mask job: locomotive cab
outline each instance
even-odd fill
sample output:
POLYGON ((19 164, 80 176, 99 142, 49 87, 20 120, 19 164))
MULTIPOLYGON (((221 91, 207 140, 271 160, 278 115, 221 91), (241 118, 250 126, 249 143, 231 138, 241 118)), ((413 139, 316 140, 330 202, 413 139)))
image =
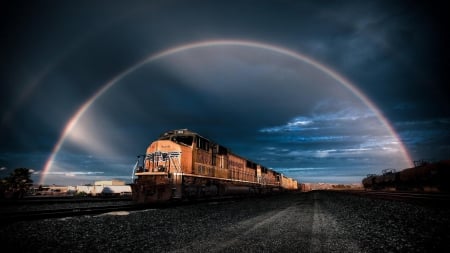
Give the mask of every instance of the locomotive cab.
MULTIPOLYGON (((133 199, 139 202, 161 202, 173 199, 177 199, 181 198, 182 162, 182 156, 183 150, 187 151, 192 145, 195 136, 189 133, 185 134, 183 130, 174 131, 168 132, 160 136, 160 138, 150 144, 146 150, 146 154, 138 157, 138 164, 140 164, 134 173, 136 179, 133 185, 134 192, 133 199)), ((184 152, 188 161, 189 152, 184 152)))
MULTIPOLYGON (((146 150, 146 154, 138 157, 138 169, 135 169, 134 175, 136 179, 133 185, 135 191, 133 199, 141 203, 149 202, 162 202, 173 199, 181 199, 183 196, 183 175, 193 173, 193 155, 197 155, 202 152, 209 153, 213 156, 217 153, 211 151, 211 147, 217 147, 208 140, 195 133, 185 129, 164 132, 158 139, 150 144, 146 150)), ((223 148, 220 152, 224 153, 223 148)))

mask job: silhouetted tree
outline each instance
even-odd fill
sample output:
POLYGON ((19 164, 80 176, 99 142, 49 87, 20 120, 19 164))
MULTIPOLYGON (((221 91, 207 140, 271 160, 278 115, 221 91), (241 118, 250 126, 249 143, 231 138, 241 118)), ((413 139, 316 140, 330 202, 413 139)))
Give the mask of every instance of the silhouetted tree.
POLYGON ((0 196, 8 198, 22 198, 28 190, 33 181, 31 179, 31 171, 26 168, 17 168, 7 177, 1 180, 0 185, 1 183, 0 190, 0 196))

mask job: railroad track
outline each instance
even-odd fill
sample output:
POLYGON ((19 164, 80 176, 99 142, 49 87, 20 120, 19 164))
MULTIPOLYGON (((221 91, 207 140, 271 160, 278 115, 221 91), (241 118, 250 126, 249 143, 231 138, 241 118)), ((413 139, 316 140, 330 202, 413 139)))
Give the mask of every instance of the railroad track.
POLYGON ((344 193, 352 194, 361 196, 365 197, 397 201, 401 201, 416 204, 435 206, 448 206, 450 203, 450 194, 446 193, 434 193, 412 192, 407 192, 385 191, 376 191, 368 190, 370 191, 360 190, 351 190, 347 191, 341 191, 344 193))
POLYGON ((3 206, 8 206, 29 205, 42 205, 53 204, 72 203, 76 203, 99 202, 121 202, 132 201, 132 197, 25 197, 27 198, 16 200, 15 199, 9 200, 3 200, 5 199, 0 200, 0 204, 3 206))
MULTIPOLYGON (((142 204, 132 203, 120 205, 107 205, 84 207, 76 206, 77 204, 81 203, 91 202, 91 200, 79 201, 74 201, 74 207, 68 208, 49 208, 43 209, 27 211, 20 211, 14 210, 10 211, 0 210, 0 225, 20 221, 47 219, 69 217, 87 215, 93 215, 111 212, 124 211, 132 211, 150 209, 158 209, 167 208, 185 205, 192 205, 204 203, 214 203, 239 200, 239 197, 227 197, 225 198, 213 198, 199 199, 188 201, 172 201, 157 203, 142 204)), ((61 204, 67 204, 66 202, 61 204)), ((35 206, 32 203, 31 206, 35 206)))
POLYGON ((125 211, 142 210, 150 207, 147 205, 127 204, 125 205, 102 206, 92 207, 86 207, 82 208, 78 207, 70 208, 59 209, 39 210, 30 211, 10 212, 3 212, 0 217, 0 224, 7 224, 13 222, 20 221, 33 220, 55 218, 69 217, 87 215, 92 215, 105 213, 117 211, 125 211))

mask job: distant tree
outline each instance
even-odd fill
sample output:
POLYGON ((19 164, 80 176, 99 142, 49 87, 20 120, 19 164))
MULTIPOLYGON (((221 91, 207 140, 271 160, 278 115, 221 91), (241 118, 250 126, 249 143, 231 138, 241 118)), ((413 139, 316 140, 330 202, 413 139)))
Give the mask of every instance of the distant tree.
POLYGON ((33 181, 31 178, 31 170, 24 168, 17 168, 7 177, 3 178, 0 183, 1 184, 0 189, 0 197, 7 198, 22 198, 29 189, 33 181))
POLYGON ((7 180, 4 178, 0 180, 0 199, 6 198, 5 197, 5 196, 7 188, 7 180))

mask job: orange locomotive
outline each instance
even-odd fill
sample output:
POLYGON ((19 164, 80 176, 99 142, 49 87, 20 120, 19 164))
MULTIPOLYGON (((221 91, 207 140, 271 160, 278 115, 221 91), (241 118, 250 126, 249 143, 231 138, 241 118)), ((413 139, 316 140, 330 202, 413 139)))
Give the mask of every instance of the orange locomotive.
POLYGON ((176 199, 189 199, 226 196, 231 195, 261 194, 273 192, 298 189, 297 181, 265 167, 232 153, 230 150, 199 135, 186 129, 168 131, 161 135, 159 139, 151 143, 144 156, 138 157, 134 173, 135 178, 132 188, 134 200, 141 203, 160 202, 176 199))

